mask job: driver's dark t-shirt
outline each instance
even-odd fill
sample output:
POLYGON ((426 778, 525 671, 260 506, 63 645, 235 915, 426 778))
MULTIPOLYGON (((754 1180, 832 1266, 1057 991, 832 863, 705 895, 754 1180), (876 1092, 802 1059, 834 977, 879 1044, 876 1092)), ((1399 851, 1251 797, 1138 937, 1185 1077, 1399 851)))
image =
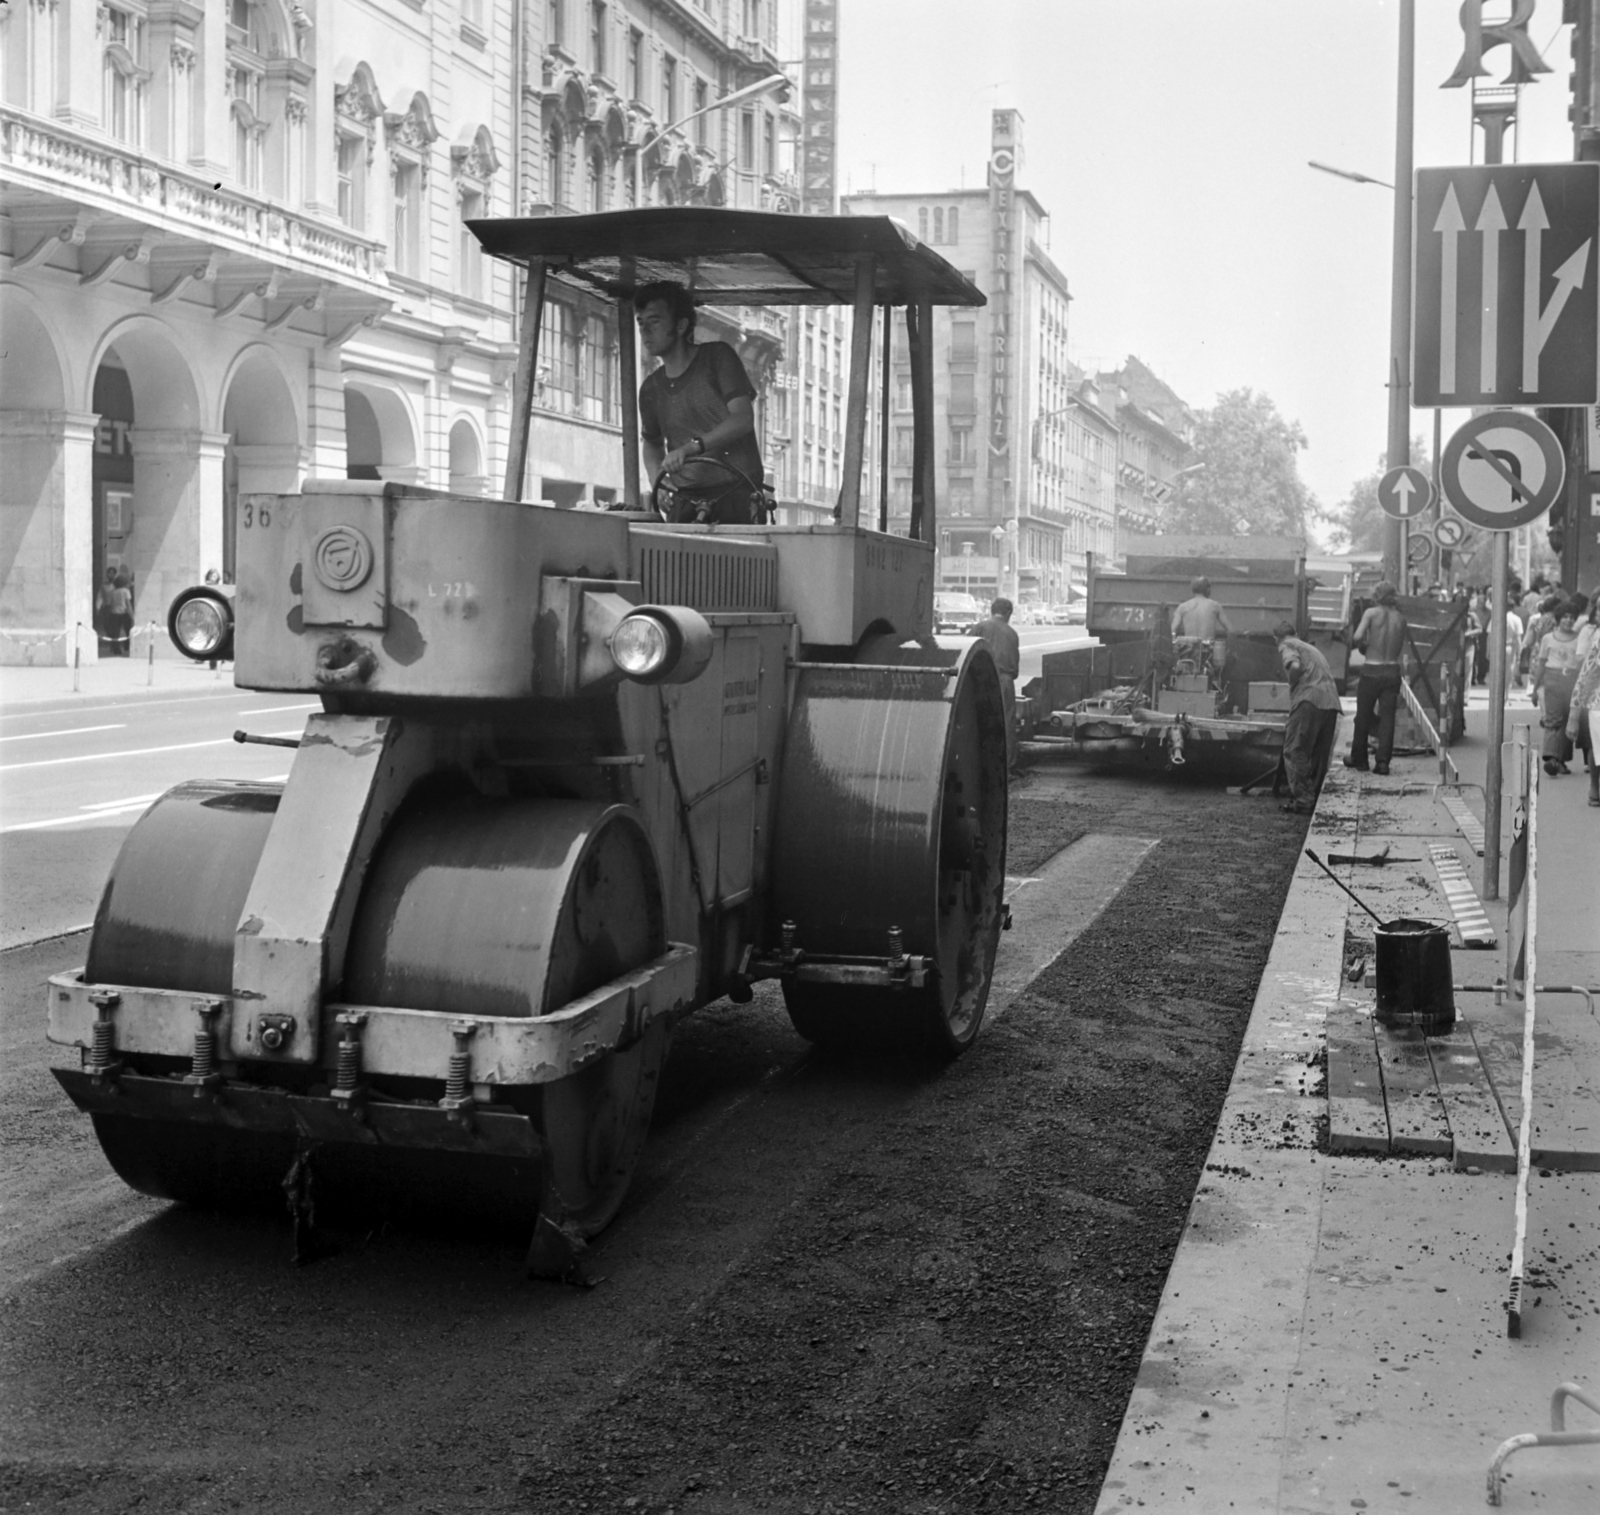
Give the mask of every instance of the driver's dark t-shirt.
MULTIPOLYGON (((737 354, 727 343, 711 341, 695 345, 689 366, 675 379, 669 378, 661 366, 641 383, 639 397, 640 430, 643 441, 669 450, 681 446, 724 421, 730 413, 729 400, 741 396, 754 400, 756 392, 737 354)), ((758 489, 762 484, 763 468, 755 436, 751 432, 724 448, 712 450, 706 456, 722 458, 743 472, 758 489)), ((697 461, 690 460, 674 477, 687 485, 726 486, 731 480, 726 470, 708 465, 697 470, 697 461)))

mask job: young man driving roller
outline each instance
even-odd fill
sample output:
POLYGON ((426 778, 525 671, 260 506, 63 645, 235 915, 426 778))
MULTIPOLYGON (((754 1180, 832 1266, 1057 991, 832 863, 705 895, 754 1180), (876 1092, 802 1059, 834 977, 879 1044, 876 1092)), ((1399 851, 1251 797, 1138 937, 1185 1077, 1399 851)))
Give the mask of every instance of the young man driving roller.
POLYGON ((752 524, 756 519, 753 495, 763 481, 763 467, 755 435, 754 388, 734 348, 720 341, 697 343, 694 338, 696 312, 691 294, 680 284, 663 281, 640 286, 635 295, 635 313, 643 352, 660 360, 660 366, 643 380, 639 393, 640 430, 646 464, 652 481, 665 483, 715 501, 711 519, 720 524, 752 524))

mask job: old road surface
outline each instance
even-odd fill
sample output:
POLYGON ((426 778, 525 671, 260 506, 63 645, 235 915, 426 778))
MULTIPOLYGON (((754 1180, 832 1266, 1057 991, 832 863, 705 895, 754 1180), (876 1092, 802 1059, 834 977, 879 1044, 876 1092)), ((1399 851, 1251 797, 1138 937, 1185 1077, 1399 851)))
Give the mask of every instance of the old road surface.
POLYGON ((591 1255, 592 1289, 525 1282, 513 1247, 445 1234, 336 1234, 333 1255, 297 1270, 283 1218, 201 1215, 125 1191, 48 1075, 40 983, 83 959, 84 934, 0 954, 4 1278, 0 1286, 0 1510, 99 1512, 650 1512, 1091 1511, 1228 1082, 1305 822, 1194 784, 1051 768, 1015 791, 1010 869, 1016 910, 986 1031, 971 1054, 943 1070, 819 1058, 793 1034, 773 993, 692 1016, 677 1035, 641 1171, 624 1214, 591 1255))

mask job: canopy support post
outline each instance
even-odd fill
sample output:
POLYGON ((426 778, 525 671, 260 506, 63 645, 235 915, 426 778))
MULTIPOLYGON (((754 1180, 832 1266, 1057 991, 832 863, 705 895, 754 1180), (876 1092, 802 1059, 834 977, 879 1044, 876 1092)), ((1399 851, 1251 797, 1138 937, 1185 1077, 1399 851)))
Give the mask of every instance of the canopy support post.
POLYGON ((848 382, 846 428, 841 487, 834 514, 836 519, 853 526, 859 526, 862 479, 864 469, 868 395, 870 388, 876 263, 871 255, 861 254, 856 257, 850 370, 848 382))
MULTIPOLYGON (((617 306, 620 375, 619 381, 623 444, 624 501, 628 510, 641 510, 641 461, 638 412, 637 343, 634 301, 631 294, 618 299, 617 306)), ((632 282, 632 268, 625 265, 624 276, 630 287, 632 282)))
POLYGON ((908 534, 913 540, 936 541, 935 460, 932 304, 925 298, 907 306, 909 344, 912 372, 914 441, 911 518, 908 534))
POLYGON ((888 530, 890 433, 892 418, 892 404, 893 304, 886 303, 881 307, 883 319, 879 483, 878 530, 884 534, 888 530))
POLYGON ((522 502, 530 435, 532 409, 545 289, 545 264, 543 258, 534 258, 529 262, 524 295, 518 358, 513 385, 510 434, 503 497, 510 502, 522 502))

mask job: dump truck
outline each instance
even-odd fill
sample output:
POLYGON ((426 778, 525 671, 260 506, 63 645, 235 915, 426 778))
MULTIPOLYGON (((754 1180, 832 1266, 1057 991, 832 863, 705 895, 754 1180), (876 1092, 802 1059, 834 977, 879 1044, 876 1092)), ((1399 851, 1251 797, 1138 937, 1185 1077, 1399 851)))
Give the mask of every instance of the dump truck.
POLYGON ((1054 752, 1102 760, 1157 764, 1169 770, 1193 762, 1273 768, 1281 751, 1290 695, 1271 630, 1285 619, 1307 630, 1309 586, 1300 538, 1130 536, 1122 572, 1089 558, 1087 628, 1100 644, 1045 655, 1040 685, 1030 696, 1035 711, 1031 740, 1054 752), (1171 635, 1172 612, 1191 595, 1191 581, 1206 577, 1234 632, 1223 648, 1171 635))
POLYGON ((241 501, 235 586, 197 586, 173 604, 173 639, 197 660, 231 651, 240 688, 316 696, 285 783, 194 781, 167 791, 132 828, 106 881, 83 968, 50 979, 47 1035, 79 1056, 55 1076, 91 1121, 108 1162, 135 1190, 201 1207, 289 1200, 303 1242, 314 1214, 424 1214, 509 1223, 526 1237, 532 1274, 564 1277, 621 1206, 644 1141, 673 1026, 700 1006, 775 979, 795 1028, 811 1042, 951 1057, 970 1047, 982 1024, 1004 909, 1007 814, 1005 733, 999 679, 985 644, 934 641, 933 307, 984 303, 969 279, 887 217, 799 217, 696 208, 472 222, 485 251, 519 267, 525 293, 504 495, 494 500, 393 483, 327 479, 241 501), (655 279, 679 279, 702 305, 846 304, 855 312, 843 482, 832 523, 804 527, 671 523, 641 473, 633 294, 655 279), (569 282, 611 303, 622 361, 622 510, 565 509, 521 500, 546 283, 569 282), (876 529, 860 524, 874 360, 874 313, 904 311, 913 380, 915 468, 910 536, 887 532, 888 479, 880 478, 876 529))

